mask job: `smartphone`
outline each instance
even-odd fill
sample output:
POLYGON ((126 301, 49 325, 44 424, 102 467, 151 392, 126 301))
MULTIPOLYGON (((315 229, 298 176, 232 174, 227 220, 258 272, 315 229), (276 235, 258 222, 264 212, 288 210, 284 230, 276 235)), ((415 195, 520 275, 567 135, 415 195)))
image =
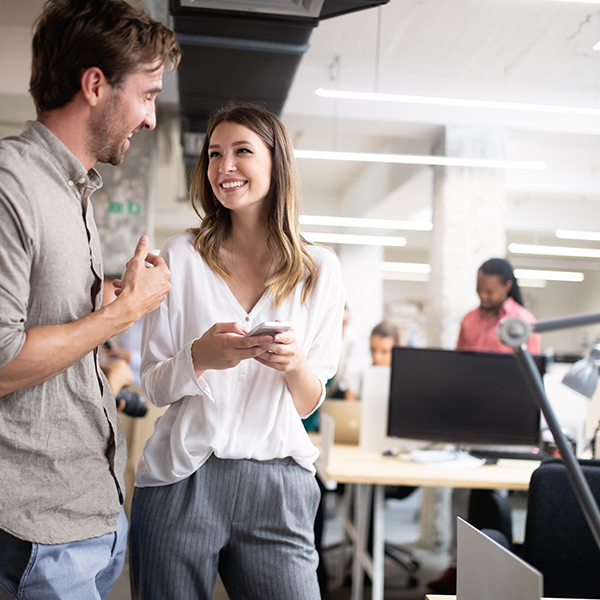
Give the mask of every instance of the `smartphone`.
POLYGON ((247 333, 246 336, 255 336, 268 335, 273 336, 279 333, 285 332, 291 327, 290 323, 284 322, 274 321, 269 322, 264 322, 260 324, 247 333))

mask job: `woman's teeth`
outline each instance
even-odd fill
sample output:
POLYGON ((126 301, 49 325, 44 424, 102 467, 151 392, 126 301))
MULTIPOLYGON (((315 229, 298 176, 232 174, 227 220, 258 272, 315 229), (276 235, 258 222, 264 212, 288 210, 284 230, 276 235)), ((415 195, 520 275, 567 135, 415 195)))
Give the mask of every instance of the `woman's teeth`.
POLYGON ((225 182, 221 184, 223 188, 227 189, 230 188, 239 187, 245 184, 245 182, 243 181, 238 181, 234 182, 225 182))

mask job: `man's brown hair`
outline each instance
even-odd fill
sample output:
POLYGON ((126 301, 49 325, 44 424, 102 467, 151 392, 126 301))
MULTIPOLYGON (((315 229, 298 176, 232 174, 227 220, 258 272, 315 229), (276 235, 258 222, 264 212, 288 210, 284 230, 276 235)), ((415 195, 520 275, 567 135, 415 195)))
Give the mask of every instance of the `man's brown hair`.
POLYGON ((180 58, 180 51, 173 32, 159 22, 152 20, 143 5, 130 5, 124 0, 48 0, 41 15, 36 22, 32 46, 33 54, 30 91, 39 114, 64 106, 70 102, 80 89, 80 79, 83 72, 90 67, 99 67, 111 86, 118 87, 128 74, 140 71, 141 67, 157 60, 168 72, 176 67, 180 58))

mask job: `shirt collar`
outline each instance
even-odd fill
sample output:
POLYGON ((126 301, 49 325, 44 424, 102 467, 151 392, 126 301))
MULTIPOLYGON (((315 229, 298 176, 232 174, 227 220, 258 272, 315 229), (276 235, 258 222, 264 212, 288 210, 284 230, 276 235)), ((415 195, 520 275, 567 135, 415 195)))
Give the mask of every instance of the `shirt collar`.
POLYGON ((54 163, 64 178, 66 183, 70 187, 75 187, 81 192, 87 187, 91 187, 91 192, 101 187, 103 182, 99 173, 93 167, 87 172, 80 162, 61 140, 54 135, 48 128, 38 121, 27 121, 25 127, 24 136, 30 138, 42 148, 51 156, 54 163))

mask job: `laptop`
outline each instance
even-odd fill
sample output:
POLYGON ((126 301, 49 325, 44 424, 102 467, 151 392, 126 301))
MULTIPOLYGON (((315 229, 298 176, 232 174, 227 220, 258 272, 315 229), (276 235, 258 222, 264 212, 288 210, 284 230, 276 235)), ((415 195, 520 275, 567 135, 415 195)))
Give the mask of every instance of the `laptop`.
POLYGON ((325 400, 320 407, 320 412, 328 415, 333 419, 335 423, 333 439, 334 443, 358 444, 359 439, 361 416, 361 403, 357 401, 333 400, 325 400))
POLYGON ((541 600, 543 586, 543 575, 530 565, 462 519, 458 517, 457 536, 457 600, 541 600))

